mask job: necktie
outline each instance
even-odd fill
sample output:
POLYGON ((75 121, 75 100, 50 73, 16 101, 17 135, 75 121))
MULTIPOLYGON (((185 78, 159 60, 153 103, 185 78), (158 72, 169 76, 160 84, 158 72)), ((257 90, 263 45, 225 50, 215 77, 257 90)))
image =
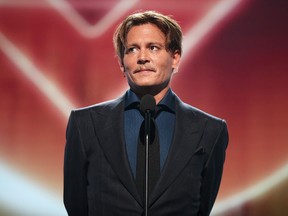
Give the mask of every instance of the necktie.
MULTIPOLYGON (((148 194, 150 195, 159 178, 160 174, 160 148, 158 134, 157 126, 154 119, 155 118, 151 118, 151 133, 150 138, 151 142, 149 146, 149 167, 148 194)), ((137 188, 142 199, 144 200, 145 190, 145 141, 144 120, 140 128, 137 150, 137 154, 136 177, 136 182, 137 188)))

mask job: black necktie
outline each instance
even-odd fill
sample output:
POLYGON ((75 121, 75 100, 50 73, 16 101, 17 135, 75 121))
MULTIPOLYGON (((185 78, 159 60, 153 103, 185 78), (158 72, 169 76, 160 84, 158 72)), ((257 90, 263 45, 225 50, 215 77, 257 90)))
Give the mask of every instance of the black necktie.
MULTIPOLYGON (((157 126, 155 122, 154 118, 151 118, 151 133, 150 137, 151 143, 149 146, 149 177, 148 194, 150 195, 153 189, 159 178, 160 174, 160 149, 158 133, 157 126)), ((142 199, 144 200, 145 190, 145 135, 144 120, 141 125, 140 129, 137 150, 137 155, 136 178, 136 182, 137 188, 142 199)))

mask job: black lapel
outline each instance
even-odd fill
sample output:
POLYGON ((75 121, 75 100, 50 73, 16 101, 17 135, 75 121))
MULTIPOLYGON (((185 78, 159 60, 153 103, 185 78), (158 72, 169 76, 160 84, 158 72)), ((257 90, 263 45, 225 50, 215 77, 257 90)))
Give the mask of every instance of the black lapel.
POLYGON ((200 142, 201 137, 206 124, 206 119, 201 119, 197 117, 191 108, 187 108, 180 100, 180 99, 176 97, 176 112, 175 131, 173 141, 170 148, 164 167, 159 180, 155 187, 155 189, 153 192, 149 203, 152 204, 169 186, 179 174, 193 155, 200 142))
POLYGON ((108 160, 116 174, 118 175, 120 180, 125 187, 138 202, 142 206, 142 202, 138 193, 134 179, 131 170, 126 151, 125 141, 124 134, 124 125, 123 121, 124 117, 124 96, 114 102, 109 104, 109 106, 104 106, 102 110, 98 111, 92 110, 91 113, 93 119, 93 123, 95 128, 95 132, 101 146, 108 160))

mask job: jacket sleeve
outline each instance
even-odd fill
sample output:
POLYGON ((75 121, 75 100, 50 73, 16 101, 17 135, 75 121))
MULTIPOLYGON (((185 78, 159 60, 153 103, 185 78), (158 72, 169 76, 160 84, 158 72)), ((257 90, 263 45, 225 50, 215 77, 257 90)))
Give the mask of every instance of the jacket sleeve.
POLYGON ((87 190, 87 182, 86 173, 87 167, 86 156, 84 146, 81 140, 81 136, 80 131, 78 127, 75 111, 72 111, 69 119, 66 134, 66 140, 64 160, 64 204, 66 209, 69 216, 83 216, 88 215, 87 190))
POLYGON ((209 215, 216 199, 220 184, 222 176, 223 171, 223 167, 225 159, 226 150, 228 143, 228 132, 226 122, 222 119, 221 127, 220 131, 216 137, 217 137, 213 146, 208 160, 204 169, 203 175, 203 179, 201 189, 201 203, 199 215, 201 216, 205 216, 209 215))

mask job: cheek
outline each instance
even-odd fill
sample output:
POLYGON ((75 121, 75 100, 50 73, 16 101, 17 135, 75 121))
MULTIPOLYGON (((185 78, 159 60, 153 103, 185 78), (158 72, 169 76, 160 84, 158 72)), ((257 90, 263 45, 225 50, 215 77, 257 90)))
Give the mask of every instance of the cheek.
POLYGON ((130 73, 128 72, 132 71, 132 69, 130 65, 126 63, 125 64, 124 62, 123 67, 125 73, 130 73))
POLYGON ((126 69, 129 68, 133 67, 134 65, 135 67, 136 61, 134 58, 130 57, 129 58, 125 57, 123 59, 123 63, 126 69))
POLYGON ((171 76, 172 72, 173 72, 172 69, 172 64, 171 66, 170 62, 168 62, 170 63, 166 62, 161 65, 159 65, 159 69, 160 69, 162 73, 161 72, 162 76, 168 77, 171 76))
POLYGON ((158 67, 162 69, 167 70, 171 69, 173 66, 173 62, 171 58, 167 57, 163 57, 163 58, 158 59, 158 67))

